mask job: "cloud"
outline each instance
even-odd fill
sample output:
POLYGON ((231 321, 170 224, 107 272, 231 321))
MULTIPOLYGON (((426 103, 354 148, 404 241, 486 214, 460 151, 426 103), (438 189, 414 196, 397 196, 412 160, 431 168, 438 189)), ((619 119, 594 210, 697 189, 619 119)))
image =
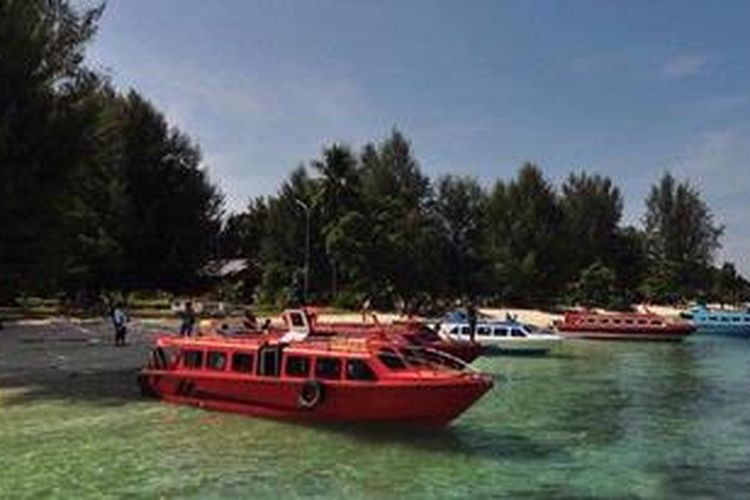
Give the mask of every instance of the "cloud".
POLYGON ((175 62, 143 57, 129 73, 140 75, 137 80, 115 79, 123 86, 133 85, 154 101, 172 123, 199 141, 211 176, 221 187, 226 196, 227 208, 233 211, 243 209, 249 197, 273 193, 293 168, 318 154, 324 144, 339 141, 343 142, 365 140, 387 132, 390 124, 382 121, 360 82, 343 74, 322 74, 302 69, 295 75, 259 77, 237 69, 222 68, 206 69, 183 61, 175 62))
POLYGON ((696 75, 707 65, 708 59, 705 55, 697 54, 684 54, 673 57, 665 62, 661 68, 661 72, 664 77, 671 79, 680 79, 696 75))
POLYGON ((747 174, 750 163, 750 126, 735 126, 722 129, 706 131, 700 134, 685 148, 683 152, 669 167, 678 178, 686 178, 698 188, 711 209, 718 223, 725 225, 722 250, 719 255, 719 260, 734 261, 745 276, 750 277, 750 223, 748 215, 748 193, 750 193, 750 181, 747 174))

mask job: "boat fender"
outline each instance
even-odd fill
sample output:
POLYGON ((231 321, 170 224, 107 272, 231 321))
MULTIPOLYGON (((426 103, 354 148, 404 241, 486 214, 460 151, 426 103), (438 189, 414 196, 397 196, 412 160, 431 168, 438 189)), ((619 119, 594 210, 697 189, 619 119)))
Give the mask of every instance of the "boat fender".
POLYGON ((312 409, 319 405, 324 400, 324 387, 322 383, 316 380, 307 380, 302 386, 299 394, 298 403, 300 408, 307 409, 312 409))

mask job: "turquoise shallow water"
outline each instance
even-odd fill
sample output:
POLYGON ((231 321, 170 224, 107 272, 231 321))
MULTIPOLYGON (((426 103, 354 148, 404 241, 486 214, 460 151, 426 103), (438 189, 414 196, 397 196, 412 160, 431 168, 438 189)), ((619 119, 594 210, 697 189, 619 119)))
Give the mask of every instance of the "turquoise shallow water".
POLYGON ((438 430, 344 426, 301 426, 143 401, 117 388, 130 380, 121 373, 102 375, 92 372, 68 379, 63 388, 0 384, 0 497, 101 497, 140 496, 185 497, 468 498, 496 497, 617 498, 749 498, 750 473, 750 344, 747 340, 695 337, 682 344, 657 344, 570 342, 556 355, 546 358, 483 357, 475 366, 497 376, 497 388, 449 428, 438 430), (107 397, 110 385, 119 395, 107 397), (76 390, 88 384, 99 388, 76 390))

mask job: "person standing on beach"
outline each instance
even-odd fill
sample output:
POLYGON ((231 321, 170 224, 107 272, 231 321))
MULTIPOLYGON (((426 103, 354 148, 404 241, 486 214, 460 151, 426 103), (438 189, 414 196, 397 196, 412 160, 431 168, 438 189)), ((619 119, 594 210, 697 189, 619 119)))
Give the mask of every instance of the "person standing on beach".
POLYGON ((363 323, 367 323, 368 319, 371 314, 372 310, 372 306, 370 297, 368 295, 363 302, 361 306, 361 314, 363 323))
POLYGON ((118 303, 112 311, 112 320, 115 330, 115 346, 126 346, 125 341, 127 333, 127 323, 129 320, 125 312, 122 304, 118 303))
POLYGON ((475 337, 477 322, 477 311, 473 301, 470 301, 468 305, 466 310, 470 333, 470 338, 471 342, 475 342, 475 337))
POLYGON ((193 330, 195 324, 196 318, 195 312, 191 301, 186 301, 184 309, 182 313, 182 322, 180 330, 180 335, 189 337, 192 336, 193 330))
POLYGON ((258 323, 256 317, 250 309, 245 310, 245 316, 243 320, 243 327, 248 331, 254 332, 258 330, 258 323))

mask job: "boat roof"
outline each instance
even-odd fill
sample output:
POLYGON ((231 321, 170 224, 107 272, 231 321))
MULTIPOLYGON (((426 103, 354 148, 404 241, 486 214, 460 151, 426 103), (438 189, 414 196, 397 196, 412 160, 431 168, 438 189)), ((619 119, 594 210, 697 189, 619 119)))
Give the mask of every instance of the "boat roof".
POLYGON ((301 341, 285 342, 279 335, 266 335, 235 337, 212 335, 194 338, 185 338, 172 335, 163 335, 157 339, 157 345, 164 347, 173 347, 182 349, 197 348, 237 350, 257 350, 265 346, 285 346, 285 351, 290 351, 315 355, 328 353, 351 354, 365 356, 377 351, 381 348, 397 348, 403 346, 393 342, 389 342, 375 338, 338 337, 334 336, 327 338, 309 337, 301 341))
POLYGON ((704 306, 697 306, 689 310, 689 312, 694 313, 711 314, 711 315, 732 317, 737 316, 745 316, 750 314, 750 309, 746 310, 738 309, 719 309, 711 308, 704 306))
MULTIPOLYGON (((516 321, 510 320, 488 319, 479 319, 476 324, 479 326, 489 326, 512 327, 527 327, 530 325, 516 321)), ((469 322, 465 320, 461 321, 447 321, 447 320, 442 323, 444 325, 452 325, 469 326, 469 322)))
POLYGON ((664 317, 653 312, 625 312, 607 311, 603 312, 595 311, 567 311, 564 316, 573 317, 588 317, 588 316, 600 318, 605 318, 609 319, 613 318, 634 319, 664 319, 664 317))

